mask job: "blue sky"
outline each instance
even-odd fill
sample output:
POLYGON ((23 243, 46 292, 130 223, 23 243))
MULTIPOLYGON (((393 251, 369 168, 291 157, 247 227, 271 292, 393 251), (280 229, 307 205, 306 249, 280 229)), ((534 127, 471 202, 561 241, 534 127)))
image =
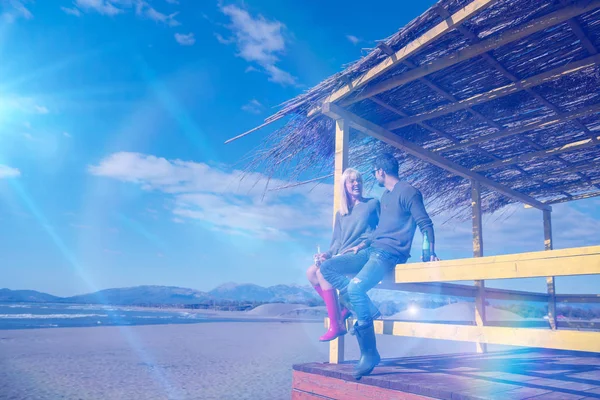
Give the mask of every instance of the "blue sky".
MULTIPOLYGON (((255 1, 251 3, 180 0, 0 0, 0 263, 0 287, 40 290, 58 295, 71 295, 105 288, 152 284, 181 286, 207 290, 229 281, 271 285, 281 283, 305 283, 304 274, 317 244, 326 247, 330 238, 332 183, 271 193, 263 200, 261 186, 252 187, 253 179, 240 182, 237 162, 269 132, 269 128, 226 146, 223 141, 261 123, 280 103, 304 91, 364 54, 363 48, 369 48, 424 11, 433 1, 410 2, 376 1, 372 8, 387 11, 365 19, 363 3, 305 1, 301 2, 255 1)), ((502 216, 486 216, 484 244, 487 255, 543 249, 541 212, 513 206, 502 216)), ((596 199, 555 207, 554 223, 556 248, 596 244, 600 223, 596 199)), ((436 217, 439 256, 446 259, 471 256, 470 224, 443 224, 444 216, 436 217)), ((559 279, 558 292, 597 292, 598 278, 559 279)), ((544 291, 543 279, 488 284, 544 291)), ((253 178, 261 180, 260 170, 253 178)))

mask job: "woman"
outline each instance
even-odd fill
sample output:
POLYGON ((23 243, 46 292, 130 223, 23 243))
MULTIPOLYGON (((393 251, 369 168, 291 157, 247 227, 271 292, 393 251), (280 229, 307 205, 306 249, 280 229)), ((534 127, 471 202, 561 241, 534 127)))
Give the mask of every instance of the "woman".
POLYGON ((328 331, 320 337, 319 341, 330 341, 346 333, 345 321, 350 315, 350 311, 345 307, 340 310, 336 291, 323 277, 319 269, 320 263, 332 257, 350 252, 356 252, 363 248, 368 246, 368 237, 378 224, 380 208, 379 200, 371 198, 363 198, 363 184, 361 174, 354 169, 348 168, 343 172, 340 186, 335 189, 341 191, 340 196, 341 202, 339 211, 336 213, 332 240, 330 248, 327 252, 315 255, 315 264, 307 269, 307 278, 325 302, 330 322, 328 331))

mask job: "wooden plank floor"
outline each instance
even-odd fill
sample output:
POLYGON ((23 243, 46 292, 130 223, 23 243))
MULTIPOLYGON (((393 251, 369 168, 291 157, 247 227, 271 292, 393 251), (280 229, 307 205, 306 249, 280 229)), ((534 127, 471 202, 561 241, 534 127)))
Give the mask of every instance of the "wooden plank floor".
POLYGON ((538 400, 553 399, 569 400, 574 399, 600 399, 600 354, 538 349, 528 349, 505 352, 497 352, 485 354, 463 354, 415 357, 396 359, 384 359, 371 375, 356 381, 351 377, 354 361, 341 364, 317 363, 293 365, 294 374, 292 398, 301 399, 348 399, 371 398, 380 400, 387 399, 424 399, 429 398, 459 400, 502 399, 534 399, 538 400))

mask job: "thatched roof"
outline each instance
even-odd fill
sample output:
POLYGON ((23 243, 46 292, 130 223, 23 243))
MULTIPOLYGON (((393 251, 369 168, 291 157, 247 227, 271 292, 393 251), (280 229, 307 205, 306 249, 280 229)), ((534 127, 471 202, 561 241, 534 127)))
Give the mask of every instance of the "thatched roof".
MULTIPOLYGON (((333 120, 318 111, 325 101, 330 101, 350 112, 448 160, 516 191, 548 203, 567 201, 600 193, 600 66, 600 0, 441 0, 433 7, 385 40, 367 55, 303 94, 285 103, 277 114, 266 121, 287 117, 287 122, 264 141, 262 148, 252 153, 247 169, 263 169, 270 175, 295 180, 309 170, 317 176, 333 172, 335 127, 333 120), (434 27, 477 3, 488 3, 462 22, 387 69, 383 73, 338 100, 332 95, 353 85, 375 66, 389 59, 391 55, 419 41, 434 27)), ((401 174, 423 192, 433 213, 451 210, 462 216, 470 205, 469 181, 361 133, 351 130, 349 165, 368 172, 372 158, 383 151, 394 151, 401 160, 401 174)), ((484 187, 482 207, 484 212, 493 212, 516 200, 484 187)))

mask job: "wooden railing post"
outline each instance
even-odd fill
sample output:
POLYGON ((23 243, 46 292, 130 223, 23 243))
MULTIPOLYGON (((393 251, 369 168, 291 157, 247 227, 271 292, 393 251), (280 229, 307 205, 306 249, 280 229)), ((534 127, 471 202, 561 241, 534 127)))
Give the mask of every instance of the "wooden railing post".
MULTIPOLYGON (((557 329, 556 300, 555 285, 555 277, 547 277, 546 280, 547 284, 548 302, 548 319, 550 327, 553 331, 557 329)), ((544 244, 545 250, 553 250, 552 237, 551 211, 549 210, 543 210, 544 232, 544 244)))
MULTIPOLYGON (((334 194, 333 217, 335 223, 335 213, 339 210, 341 201, 340 197, 340 192, 338 189, 343 172, 347 168, 348 160, 349 125, 349 124, 341 118, 336 121, 335 146, 334 186, 334 194)), ((344 335, 336 339, 329 342, 329 362, 334 364, 344 362, 344 335)))
MULTIPOLYGON (((472 211, 473 233, 473 257, 483 257, 483 252, 482 218, 481 203, 481 187, 478 181, 472 180, 471 183, 472 211)), ((484 326, 486 322, 486 310, 485 305, 486 301, 485 296, 485 282, 482 280, 476 280, 475 285, 477 289, 475 300, 475 321, 477 326, 484 326)), ((477 353, 483 353, 487 352, 487 344, 476 341, 476 349, 477 353)))

